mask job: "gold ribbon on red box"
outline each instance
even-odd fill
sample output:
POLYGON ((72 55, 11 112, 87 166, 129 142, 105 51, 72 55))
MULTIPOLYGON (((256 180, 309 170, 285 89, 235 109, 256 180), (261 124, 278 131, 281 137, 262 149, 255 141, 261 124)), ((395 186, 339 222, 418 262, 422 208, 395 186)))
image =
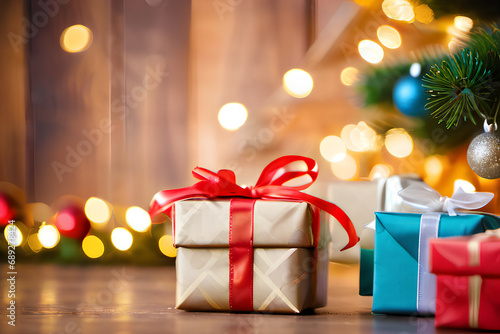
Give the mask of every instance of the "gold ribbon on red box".
MULTIPOLYGON (((482 279, 480 275, 469 276, 469 328, 479 328, 479 319, 480 297, 481 293, 482 279)), ((469 256, 469 266, 474 267, 479 267, 480 263, 480 249, 482 241, 494 239, 495 240, 500 240, 500 230, 492 230, 472 236, 467 245, 469 256)))
POLYGON ((500 322, 498 316, 498 311, 500 303, 496 297, 500 292, 500 272, 499 268, 500 260, 498 256, 500 249, 500 230, 490 230, 471 236, 435 239, 430 241, 431 261, 431 272, 437 275, 438 285, 438 299, 436 305, 436 327, 452 327, 477 328, 495 330, 500 330, 500 322))

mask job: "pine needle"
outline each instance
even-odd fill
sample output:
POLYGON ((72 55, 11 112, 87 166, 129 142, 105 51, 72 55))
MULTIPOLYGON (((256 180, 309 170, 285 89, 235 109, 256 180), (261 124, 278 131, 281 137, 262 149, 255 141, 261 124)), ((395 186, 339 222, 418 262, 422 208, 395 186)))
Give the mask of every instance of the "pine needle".
POLYGON ((426 109, 430 110, 432 116, 439 119, 439 123, 446 122, 446 128, 457 126, 460 122, 469 120, 476 125, 475 116, 485 119, 494 119, 495 102, 500 94, 500 31, 495 24, 487 28, 478 28, 471 34, 467 47, 457 54, 448 56, 441 61, 440 65, 434 64, 422 79, 423 87, 427 89, 428 97, 426 109))

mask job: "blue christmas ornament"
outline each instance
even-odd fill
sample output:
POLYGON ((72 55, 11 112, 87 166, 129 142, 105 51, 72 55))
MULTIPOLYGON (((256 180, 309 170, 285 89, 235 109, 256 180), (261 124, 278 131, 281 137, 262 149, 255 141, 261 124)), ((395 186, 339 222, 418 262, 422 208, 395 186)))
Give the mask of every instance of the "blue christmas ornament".
POLYGON ((393 91, 393 103, 399 111, 408 116, 417 117, 421 117, 426 115, 427 111, 425 110, 426 98, 425 92, 420 79, 409 75, 399 79, 394 86, 393 91))

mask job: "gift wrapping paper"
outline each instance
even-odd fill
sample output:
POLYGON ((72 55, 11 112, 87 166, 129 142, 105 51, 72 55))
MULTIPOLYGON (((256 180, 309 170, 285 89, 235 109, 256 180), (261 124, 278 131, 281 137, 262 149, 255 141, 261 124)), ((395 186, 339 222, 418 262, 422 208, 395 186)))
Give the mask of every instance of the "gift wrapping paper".
MULTIPOLYGON (((253 306, 255 311, 279 313, 298 313, 306 309, 326 306, 326 280, 328 273, 328 260, 325 248, 317 252, 312 248, 254 248, 253 278, 253 306)), ((176 308, 187 310, 204 311, 225 311, 230 310, 229 299, 229 250, 225 248, 190 248, 180 247, 177 254, 176 273, 177 280, 176 297, 176 308)))
MULTIPOLYGON (((313 247, 312 214, 309 204, 305 202, 256 200, 253 211, 254 226, 253 235, 253 247, 313 247)), ((176 203, 174 207, 174 242, 176 246, 197 247, 228 247, 229 241, 230 199, 223 200, 185 200, 176 203)))
MULTIPOLYGON (((423 182, 418 176, 411 174, 406 174, 402 175, 394 175, 386 179, 380 179, 376 181, 365 181, 376 185, 377 189, 376 197, 369 192, 362 193, 372 196, 372 205, 367 207, 363 206, 363 210, 372 209, 369 216, 358 222, 357 218, 353 218, 357 232, 360 236, 360 249, 359 260, 360 264, 359 287, 359 294, 363 296, 373 296, 373 287, 374 253, 375 224, 369 222, 374 222, 375 216, 375 212, 379 211, 392 212, 415 212, 414 208, 404 203, 397 193, 401 190, 415 183, 423 182), (376 208, 373 207, 376 202, 376 208), (364 223, 360 226, 360 222, 364 223)), ((340 255, 334 255, 330 251, 331 258, 334 256, 340 260, 340 255)), ((357 206, 353 211, 360 210, 357 206)))
MULTIPOLYGON (((326 305, 328 266, 328 257, 326 248, 319 249, 314 245, 313 228, 313 215, 310 205, 304 202, 285 201, 255 200, 253 212, 254 225, 253 232, 253 307, 254 311, 285 313, 298 313, 309 308, 320 307, 326 305)), ((224 311, 230 310, 229 299, 230 288, 229 239, 230 199, 223 200, 187 200, 174 203, 174 242, 178 249, 176 264, 177 285, 176 294, 176 307, 183 310, 224 311)))
POLYGON ((500 330, 500 237, 487 233, 483 233, 470 237, 465 237, 434 239, 430 241, 430 271, 437 275, 437 292, 435 322, 437 327, 477 328, 491 330, 500 330))
MULTIPOLYGON (((351 219, 356 230, 357 235, 360 236, 361 232, 365 225, 374 220, 374 212, 380 211, 380 205, 381 201, 380 196, 385 178, 372 181, 337 181, 329 184, 327 198, 341 207, 351 219)), ((329 252, 330 260, 334 262, 348 264, 360 262, 360 249, 359 244, 346 251, 341 252, 340 250, 346 242, 347 238, 340 225, 333 216, 329 220, 332 241, 329 247, 329 252)))

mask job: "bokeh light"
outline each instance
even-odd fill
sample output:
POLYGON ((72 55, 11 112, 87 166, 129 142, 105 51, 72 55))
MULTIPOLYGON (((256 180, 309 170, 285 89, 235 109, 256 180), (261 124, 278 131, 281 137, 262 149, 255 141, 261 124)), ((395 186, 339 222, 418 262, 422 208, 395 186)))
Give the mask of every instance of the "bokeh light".
POLYGON ((346 147, 343 142, 341 138, 337 136, 330 135, 326 137, 321 141, 320 146, 320 153, 327 161, 332 162, 338 162, 345 158, 346 152, 346 147))
POLYGON ((371 6, 372 5, 377 1, 379 0, 354 0, 354 2, 362 6, 367 7, 371 6))
POLYGON ((385 146, 389 153, 396 157, 400 158, 404 158, 411 154, 413 150, 413 141, 411 137, 404 129, 400 128, 394 128, 387 131, 385 138, 385 146))
POLYGON ((348 149, 352 151, 357 151, 357 149, 353 144, 351 141, 351 135, 352 131, 356 128, 356 125, 352 124, 347 124, 349 125, 346 125, 342 128, 340 136, 342 140, 348 149))
POLYGON ((57 224, 59 229, 63 231, 71 231, 75 229, 76 225, 76 218, 72 213, 68 212, 59 212, 57 216, 57 224))
POLYGON ((85 51, 91 45, 93 38, 92 31, 84 25, 77 24, 79 25, 74 25, 67 28, 62 32, 60 40, 61 47, 67 52, 71 53, 75 53, 85 51))
POLYGON ((111 234, 111 240, 115 248, 119 250, 124 251, 128 250, 132 245, 133 241, 133 237, 131 233, 125 228, 121 227, 114 228, 111 234))
POLYGON ((84 207, 85 213, 87 217, 92 223, 106 225, 110 219, 112 212, 109 204, 103 200, 99 198, 94 197, 90 197, 86 202, 84 207))
POLYGON ((363 152, 372 151, 376 150, 377 146, 377 136, 376 132, 363 121, 360 121, 355 128, 353 128, 350 134, 350 141, 354 149, 353 151, 363 152))
POLYGON ((248 116, 248 112, 246 108, 243 104, 237 103, 227 103, 221 108, 218 114, 218 119, 221 126, 225 129, 230 131, 234 131, 240 128, 246 121, 248 116))
POLYGON ((97 258, 101 257, 104 253, 105 248, 103 243, 98 237, 93 235, 88 235, 90 236, 86 236, 82 242, 82 248, 84 253, 90 258, 97 258))
POLYGON ((49 220, 52 215, 52 210, 47 204, 39 202, 35 203, 30 203, 26 205, 26 208, 27 212, 30 212, 35 222, 41 222, 49 220))
POLYGON ((136 206, 131 206, 133 207, 128 208, 126 212, 126 221, 129 226, 135 231, 139 232, 143 232, 147 230, 151 225, 151 218, 148 212, 141 208, 136 206))
POLYGON ((58 244, 60 239, 60 235, 59 232, 55 226, 51 225, 45 225, 41 226, 38 232, 38 238, 43 247, 47 248, 48 249, 53 248, 58 244))
POLYGON ((373 41, 369 40, 363 40, 358 44, 358 49, 359 53, 363 59, 370 63, 374 64, 378 63, 382 60, 384 56, 384 52, 381 46, 377 43, 373 41))
POLYGON ((27 240, 29 247, 34 251, 32 252, 38 253, 43 247, 39 240, 38 235, 37 233, 33 233, 35 234, 31 234, 28 238, 28 242, 27 240))
POLYGON ((387 178, 390 176, 391 172, 391 168, 389 165, 383 164, 377 164, 372 167, 372 168, 369 174, 369 178, 370 180, 374 180, 380 178, 387 178))
POLYGON ((454 182, 454 191, 455 193, 460 186, 465 192, 471 193, 476 191, 476 189, 472 183, 466 180, 462 179, 456 179, 454 182))
POLYGON ((378 146, 378 140, 376 132, 364 122, 362 121, 356 125, 352 124, 345 125, 341 131, 341 138, 344 143, 349 150, 356 152, 360 152, 375 151, 378 146))
POLYGON ((342 70, 340 77, 341 83, 346 86, 351 86, 357 82, 358 82, 360 77, 358 68, 353 67, 347 67, 342 70))
POLYGON ((400 47, 402 42, 401 37, 398 31, 394 28, 388 25, 381 25, 377 30, 377 36, 380 42, 386 47, 390 49, 396 49, 400 47))
POLYGON ((406 0, 384 0, 382 4, 382 9, 385 15, 391 19, 399 21, 404 21, 409 23, 414 21, 415 15, 414 9, 410 2, 406 0))
POLYGON ((432 9, 426 4, 422 4, 414 8, 415 18, 418 21, 425 24, 428 24, 432 22, 434 18, 434 13, 432 9))
POLYGON ((297 98, 303 98, 308 96, 311 92, 314 86, 312 77, 309 73, 301 69, 292 69, 284 74, 283 79, 283 85, 286 92, 290 95, 297 98))
POLYGON ((14 224, 7 224, 4 230, 4 236, 9 245, 16 247, 20 246, 22 244, 23 240, 23 235, 20 229, 14 224))
MULTIPOLYGON (((440 156, 436 155, 432 155, 425 158, 424 163, 424 169, 426 177, 426 181, 428 177, 431 181, 436 181, 440 179, 442 175, 444 167, 442 162, 442 158, 440 156)), ((429 183, 428 180, 427 183, 429 183)), ((435 182, 430 182, 433 183, 435 182)))
POLYGON ((449 53, 454 54, 461 51, 463 47, 463 44, 460 42, 454 37, 452 37, 452 38, 448 44, 449 53))
POLYGON ((422 67, 421 67, 420 63, 413 63, 410 67, 410 68, 409 72, 412 77, 416 78, 420 76, 422 67))
POLYGON ((331 169, 334 175, 339 178, 345 180, 353 179, 356 175, 358 170, 356 162, 354 158, 350 154, 346 154, 345 158, 341 161, 331 163, 331 169))
POLYGON ((15 211, 12 206, 13 204, 12 198, 9 196, 0 192, 0 224, 2 225, 6 224, 14 217, 15 213, 15 211))
POLYGON ((177 249, 173 246, 173 237, 170 235, 163 235, 159 240, 159 248, 160 250, 165 256, 170 257, 176 257, 177 253, 177 249))
POLYGON ((464 16, 456 16, 454 19, 454 27, 463 32, 468 32, 472 29, 473 25, 473 21, 471 18, 464 16))

